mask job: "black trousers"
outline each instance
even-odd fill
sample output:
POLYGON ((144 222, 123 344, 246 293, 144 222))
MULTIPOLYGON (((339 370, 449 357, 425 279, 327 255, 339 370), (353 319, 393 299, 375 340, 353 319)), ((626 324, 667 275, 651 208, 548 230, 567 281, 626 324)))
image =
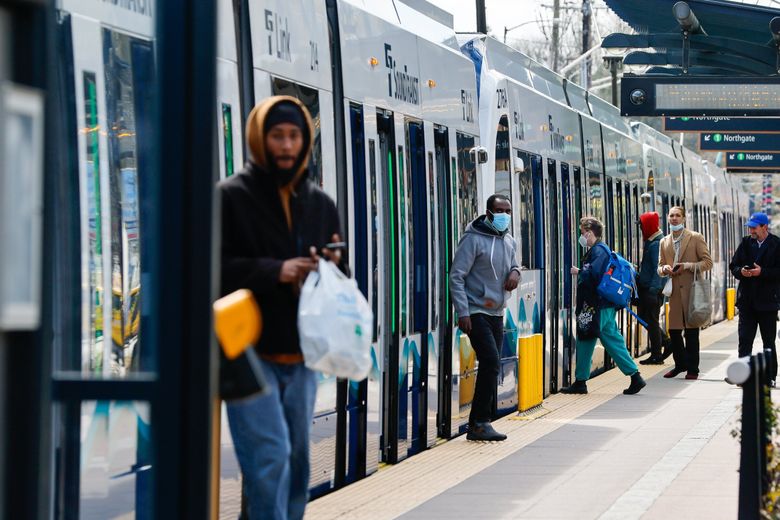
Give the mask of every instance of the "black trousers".
POLYGON ((758 311, 747 308, 740 308, 739 316, 738 331, 739 340, 738 347, 740 357, 751 355, 752 350, 757 328, 760 329, 763 346, 763 350, 771 350, 771 356, 769 360, 768 375, 770 380, 775 380, 777 373, 777 358, 775 342, 777 323, 777 311, 758 311))
POLYGON ((469 336, 479 364, 475 389, 469 421, 470 425, 479 422, 491 422, 495 406, 500 358, 500 350, 503 339, 503 317, 483 314, 472 314, 471 319, 472 329, 469 336))
POLYGON ((683 344, 683 329, 670 329, 669 333, 673 350, 673 356, 675 363, 675 368, 684 370, 691 374, 699 374, 699 368, 700 353, 699 332, 699 328, 686 328, 684 331, 685 340, 683 344))
POLYGON ((658 292, 652 292, 646 289, 640 289, 639 295, 638 314, 648 325, 648 336, 651 356, 655 358, 660 358, 662 354, 662 338, 663 334, 659 322, 659 315, 663 300, 663 296, 658 292))

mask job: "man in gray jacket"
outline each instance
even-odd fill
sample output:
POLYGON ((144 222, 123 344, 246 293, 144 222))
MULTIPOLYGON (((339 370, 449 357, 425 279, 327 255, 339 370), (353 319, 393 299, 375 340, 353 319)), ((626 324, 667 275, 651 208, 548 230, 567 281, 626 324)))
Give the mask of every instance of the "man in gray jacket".
POLYGON ((491 441, 506 440, 506 435, 497 432, 490 423, 495 405, 501 348, 503 337, 503 318, 506 300, 520 282, 520 269, 516 261, 516 242, 508 232, 511 216, 511 202, 506 196, 495 194, 488 198, 486 214, 480 216, 468 225, 456 251, 450 271, 451 294, 458 317, 458 325, 462 332, 468 335, 478 360, 478 373, 469 421, 468 440, 491 441))

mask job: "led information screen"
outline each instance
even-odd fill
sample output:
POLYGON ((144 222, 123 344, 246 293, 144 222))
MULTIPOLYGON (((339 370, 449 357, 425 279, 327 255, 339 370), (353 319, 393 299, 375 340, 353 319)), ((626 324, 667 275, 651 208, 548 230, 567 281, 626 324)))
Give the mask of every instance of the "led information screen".
POLYGON ((621 114, 625 116, 780 116, 780 77, 742 77, 646 76, 624 75, 621 90, 621 114))

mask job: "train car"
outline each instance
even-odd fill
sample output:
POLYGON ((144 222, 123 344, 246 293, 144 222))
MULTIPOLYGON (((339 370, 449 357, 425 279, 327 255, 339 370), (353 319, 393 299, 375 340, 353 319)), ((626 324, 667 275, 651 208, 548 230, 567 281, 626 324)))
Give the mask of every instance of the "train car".
MULTIPOLYGON (((521 336, 542 333, 544 338, 543 391, 545 395, 556 391, 571 378, 574 367, 573 344, 573 278, 569 271, 577 257, 578 220, 585 210, 587 183, 584 170, 579 118, 577 112, 567 105, 562 78, 527 57, 490 37, 463 37, 462 49, 475 63, 475 68, 480 74, 480 130, 489 156, 483 182, 485 196, 495 191, 509 195, 515 206, 512 231, 519 244, 520 263, 524 270, 522 284, 509 304, 505 320, 505 337, 502 364, 506 367, 516 363, 517 338, 521 336)), ((594 205, 601 205, 600 185, 589 188, 600 197, 594 205)))

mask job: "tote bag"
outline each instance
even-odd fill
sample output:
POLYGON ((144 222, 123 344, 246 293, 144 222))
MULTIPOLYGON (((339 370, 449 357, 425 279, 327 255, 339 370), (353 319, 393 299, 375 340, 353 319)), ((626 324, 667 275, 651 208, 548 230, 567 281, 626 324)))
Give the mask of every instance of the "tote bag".
POLYGON ((712 307, 710 282, 701 276, 698 269, 698 263, 694 270, 694 280, 690 291, 686 319, 686 326, 692 328, 700 328, 710 323, 712 307))

